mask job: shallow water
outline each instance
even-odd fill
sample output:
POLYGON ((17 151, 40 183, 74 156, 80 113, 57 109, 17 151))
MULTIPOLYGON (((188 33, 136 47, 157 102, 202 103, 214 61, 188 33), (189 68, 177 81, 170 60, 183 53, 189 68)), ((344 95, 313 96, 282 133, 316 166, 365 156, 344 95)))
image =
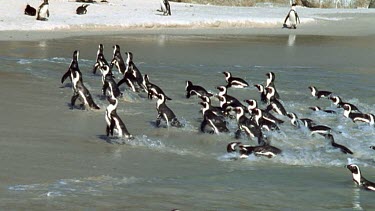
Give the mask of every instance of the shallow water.
MULTIPOLYGON (((307 87, 314 84, 318 88, 332 91, 347 101, 357 105, 364 112, 375 113, 374 80, 374 70, 371 58, 375 58, 373 37, 277 36, 218 36, 118 35, 112 36, 98 36, 27 42, 1 42, 0 56, 1 136, 0 209, 49 210, 53 209, 76 210, 86 209, 135 210, 169 210, 176 208, 183 210, 247 210, 251 209, 282 210, 298 210, 306 208, 316 210, 374 210, 373 193, 359 189, 352 183, 350 172, 343 166, 350 162, 359 164, 366 179, 375 180, 375 151, 368 148, 375 143, 375 128, 362 124, 355 124, 342 116, 342 110, 336 108, 326 99, 316 100, 311 96, 307 87), (200 119, 198 98, 185 99, 185 81, 189 80, 215 93, 215 86, 225 84, 224 76, 221 72, 227 70, 247 80, 250 84, 265 83, 267 72, 272 71, 276 74, 276 84, 286 110, 333 127, 336 142, 346 145, 355 155, 345 155, 330 146, 326 140, 317 136, 311 137, 306 131, 293 128, 285 117, 280 132, 267 133, 273 145, 283 149, 283 154, 272 159, 251 156, 247 159, 232 161, 233 155, 226 154, 226 144, 234 140, 234 134, 211 135, 198 133, 200 119), (113 44, 119 44, 124 57, 127 50, 133 52, 135 63, 143 74, 149 74, 151 82, 159 85, 172 100, 167 103, 186 126, 182 129, 170 128, 154 128, 153 123, 156 117, 155 100, 149 101, 144 94, 134 94, 123 86, 124 96, 120 101, 118 112, 135 138, 123 145, 117 144, 118 139, 112 139, 110 144, 105 136, 104 110, 108 103, 101 96, 101 77, 91 73, 99 43, 104 43, 106 60, 111 60, 113 44), (85 84, 90 90, 97 104, 101 107, 100 111, 69 110, 69 104, 72 93, 69 81, 61 85, 60 80, 70 64, 72 54, 75 49, 80 50, 79 64, 85 84), (310 111, 307 107, 316 105, 336 110, 336 115, 310 111)), ((257 91, 252 87, 229 90, 229 94, 241 99, 260 99, 257 91)), ((241 141, 250 144, 256 144, 244 137, 241 141)), ((234 131, 236 124, 232 120, 229 127, 234 131)))

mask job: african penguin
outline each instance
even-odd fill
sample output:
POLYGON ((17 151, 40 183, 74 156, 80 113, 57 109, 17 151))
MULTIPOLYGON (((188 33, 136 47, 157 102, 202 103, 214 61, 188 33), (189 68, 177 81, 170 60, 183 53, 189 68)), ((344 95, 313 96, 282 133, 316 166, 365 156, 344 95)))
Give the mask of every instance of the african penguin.
POLYGON ((172 15, 171 14, 171 11, 169 1, 167 0, 160 0, 161 12, 163 12, 163 15, 168 16, 172 15))
POLYGON ((347 154, 353 154, 353 152, 345 146, 342 145, 335 142, 334 138, 332 134, 325 134, 324 137, 329 140, 330 140, 331 144, 332 147, 340 149, 342 153, 347 154))
POLYGON ((273 87, 274 91, 273 96, 275 97, 273 98, 280 99, 279 93, 277 92, 274 82, 276 77, 274 73, 273 72, 269 72, 266 74, 267 78, 266 83, 266 87, 273 87))
POLYGON ((95 109, 99 109, 101 108, 97 105, 95 103, 89 91, 84 85, 81 79, 81 73, 77 71, 76 71, 72 73, 72 80, 74 93, 71 99, 71 107, 73 110, 77 98, 80 98, 81 102, 83 102, 83 106, 87 109, 90 108, 95 109))
POLYGON ((107 61, 104 56, 104 48, 103 44, 99 44, 97 53, 96 62, 93 67, 93 74, 96 74, 96 70, 101 66, 105 65, 109 66, 108 62, 107 61))
POLYGON ((355 105, 345 102, 343 102, 341 98, 338 96, 331 96, 330 99, 333 103, 335 105, 338 107, 342 108, 344 104, 347 104, 351 106, 352 111, 356 111, 360 113, 362 113, 355 105))
POLYGON ((203 132, 207 132, 207 128, 208 129, 208 133, 214 133, 218 134, 224 132, 229 132, 229 130, 227 127, 227 123, 224 118, 223 116, 217 115, 212 111, 209 108, 209 104, 206 102, 200 102, 199 105, 200 103, 203 107, 202 112, 204 117, 200 128, 202 133, 203 132))
POLYGON ((308 108, 314 111, 321 111, 327 113, 334 114, 337 112, 333 110, 329 110, 325 109, 324 110, 322 109, 318 106, 312 106, 314 107, 310 107, 308 108))
POLYGON ((226 82, 227 80, 227 83, 226 87, 229 88, 231 87, 236 88, 244 88, 249 86, 249 85, 244 79, 236 77, 232 77, 232 75, 231 73, 226 71, 227 72, 222 72, 225 76, 226 82))
POLYGON ((179 127, 183 127, 183 123, 182 125, 178 120, 176 116, 173 112, 166 104, 166 99, 165 95, 161 94, 158 94, 158 99, 156 105, 156 111, 157 109, 158 115, 156 121, 156 126, 159 127, 162 119, 163 120, 166 122, 167 126, 179 127))
POLYGON ((207 96, 210 97, 214 95, 205 90, 202 86, 197 85, 193 85, 193 83, 191 81, 187 80, 186 83, 186 88, 185 86, 186 94, 186 98, 190 98, 193 95, 197 95, 199 97, 203 96, 207 96))
MULTIPOLYGON (((61 79, 61 83, 65 83, 63 82, 69 77, 72 82, 72 75, 74 72, 78 72, 80 77, 82 75, 78 65, 79 51, 77 50, 76 49, 73 53, 73 57, 70 65, 68 69, 64 75, 63 75, 61 79)), ((82 81, 82 78, 79 79, 82 81)))
POLYGON ((268 102, 267 99, 266 94, 267 94, 265 89, 263 85, 261 84, 257 84, 253 85, 258 89, 258 91, 260 94, 260 100, 262 103, 266 103, 268 102))
POLYGON ((162 89, 158 86, 154 84, 149 81, 149 77, 146 73, 143 77, 144 77, 143 82, 143 86, 146 87, 146 91, 149 99, 152 99, 153 97, 158 98, 157 96, 160 94, 164 95, 166 98, 166 100, 172 100, 172 99, 165 95, 162 89))
POLYGON ((114 130, 116 129, 119 137, 124 137, 129 139, 133 139, 133 137, 128 131, 124 123, 118 115, 117 112, 118 100, 113 96, 108 96, 107 99, 109 103, 109 104, 106 109, 105 115, 105 119, 107 124, 106 129, 106 133, 108 137, 110 133, 113 137, 114 130))
POLYGON ((100 67, 102 74, 102 84, 103 82, 102 93, 106 97, 107 89, 109 89, 110 96, 114 96, 116 98, 122 95, 122 94, 116 83, 114 79, 114 77, 108 65, 102 65, 104 66, 100 67))
POLYGON ((332 94, 332 92, 328 91, 320 91, 314 86, 309 86, 310 92, 311 90, 311 95, 317 98, 317 99, 324 98, 329 98, 332 94))
POLYGON ((240 154, 241 154, 240 158, 247 158, 250 154, 254 154, 256 156, 262 156, 270 158, 272 158, 282 153, 281 149, 278 148, 270 145, 251 146, 249 145, 239 145, 240 150, 240 154))
POLYGON ((263 134, 260 127, 251 119, 247 118, 244 114, 244 111, 242 107, 236 107, 235 110, 237 114, 236 117, 237 121, 238 129, 235 134, 235 137, 238 139, 240 137, 241 131, 244 131, 251 139, 256 137, 257 139, 258 137, 258 144, 260 144, 260 137, 264 136, 263 135, 263 134))
POLYGON ((114 66, 118 69, 119 73, 123 75, 125 74, 126 66, 120 51, 120 46, 118 45, 114 45, 113 48, 113 57, 111 61, 110 67, 112 68, 114 66))
POLYGON ((90 5, 88 4, 83 4, 76 9, 76 14, 81 15, 88 13, 87 12, 87 7, 90 5))
POLYGON ((28 4, 27 5, 24 11, 24 13, 25 15, 34 16, 36 15, 36 9, 28 4))
POLYGON ((37 20, 43 21, 47 21, 50 14, 49 13, 49 5, 48 0, 44 0, 44 2, 39 6, 37 14, 37 20))
POLYGON ((296 29, 297 21, 300 25, 300 20, 298 15, 296 11, 296 4, 292 4, 292 6, 287 15, 284 21, 283 27, 292 29, 296 29), (289 27, 286 23, 289 19, 289 27))
POLYGON ((343 105, 344 111, 344 115, 345 117, 350 119, 354 122, 362 122, 367 123, 371 125, 374 125, 374 115, 372 114, 354 113, 353 114, 352 109, 350 105, 351 104, 345 104, 343 105))
POLYGON ((355 183, 359 186, 365 188, 366 190, 375 191, 375 183, 370 181, 369 181, 363 177, 360 170, 358 166, 354 164, 350 164, 345 167, 351 171, 352 175, 352 178, 355 183))

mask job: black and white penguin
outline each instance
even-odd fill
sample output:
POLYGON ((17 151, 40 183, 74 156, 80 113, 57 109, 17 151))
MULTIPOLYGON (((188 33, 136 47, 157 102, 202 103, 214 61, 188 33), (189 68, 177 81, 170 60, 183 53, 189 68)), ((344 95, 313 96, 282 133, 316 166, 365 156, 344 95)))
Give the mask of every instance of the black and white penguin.
POLYGON ((146 73, 143 77, 144 77, 143 82, 143 86, 146 87, 146 91, 149 99, 152 99, 153 97, 158 98, 158 95, 161 94, 165 96, 166 98, 166 100, 172 100, 172 99, 165 95, 162 89, 158 86, 154 84, 149 81, 149 77, 146 73))
POLYGON ((353 154, 353 152, 345 146, 342 145, 335 142, 334 138, 332 134, 327 134, 323 136, 330 141, 332 147, 340 149, 341 152, 345 154, 353 154))
POLYGON ((227 94, 227 88, 224 86, 219 86, 216 88, 220 91, 219 92, 218 96, 221 96, 225 98, 225 104, 223 98, 219 98, 221 105, 220 105, 225 111, 228 108, 243 107, 245 110, 246 108, 239 100, 234 97, 227 94))
POLYGON ((301 120, 308 129, 310 130, 311 134, 311 135, 318 134, 324 136, 331 133, 332 132, 332 128, 329 127, 324 125, 316 125, 312 120, 308 119, 301 119, 301 120))
MULTIPOLYGON (((284 107, 280 101, 275 98, 270 97, 270 99, 269 104, 265 110, 266 111, 268 112, 272 110, 280 115, 286 116, 287 114, 285 107, 284 107)), ((267 87, 266 89, 268 93, 268 94, 273 93, 275 89, 272 87, 267 87)))
MULTIPOLYGON (((292 126, 297 127, 295 128, 300 128, 300 123, 298 117, 295 113, 291 112, 289 113, 287 113, 287 115, 290 119, 292 126)), ((307 125, 306 126, 307 128, 307 125)))
MULTIPOLYGON (((263 113, 263 117, 277 124, 282 124, 284 121, 280 119, 279 119, 273 115, 269 112, 265 110, 261 109, 263 113)), ((247 99, 249 100, 243 100, 248 104, 247 109, 250 114, 251 114, 253 109, 258 108, 259 108, 258 105, 257 101, 252 99, 247 99)))
POLYGON ((205 132, 218 134, 221 133, 226 132, 224 133, 229 132, 229 129, 227 127, 227 123, 224 118, 223 116, 215 114, 214 112, 209 109, 209 104, 206 102, 200 102, 199 105, 200 103, 203 107, 202 110, 203 116, 203 120, 200 127, 201 132, 205 132))
POLYGON ((170 5, 168 0, 160 0, 161 12, 163 12, 163 15, 167 16, 169 15, 170 17, 171 13, 171 10, 170 5))
POLYGON ((253 85, 258 89, 258 91, 260 94, 260 100, 262 103, 266 103, 268 102, 267 99, 266 94, 267 94, 265 89, 263 85, 261 84, 257 84, 253 85))
POLYGON ((161 122, 161 120, 164 120, 166 122, 167 126, 179 127, 183 127, 183 124, 180 123, 177 118, 173 111, 166 105, 166 99, 165 95, 159 93, 158 98, 156 105, 156 109, 158 113, 158 115, 156 121, 156 126, 159 127, 161 122))
POLYGON ((24 13, 25 15, 34 16, 36 15, 36 9, 28 4, 27 5, 24 11, 24 13))
POLYGON ((107 124, 106 129, 106 134, 108 137, 110 133, 113 137, 113 133, 116 128, 119 137, 124 137, 128 139, 132 139, 134 138, 128 131, 124 123, 117 113, 118 100, 114 97, 112 96, 108 96, 107 99, 109 103, 109 104, 106 109, 105 115, 105 119, 107 124))
MULTIPOLYGON (((79 68, 78 61, 79 55, 79 51, 77 50, 76 49, 73 53, 73 57, 70 65, 68 69, 64 75, 63 75, 61 79, 61 83, 65 83, 63 82, 69 77, 72 82, 73 73, 78 72, 80 77, 82 76, 81 72, 79 68)), ((82 78, 79 79, 82 81, 82 78)))
POLYGON ((313 106, 308 108, 311 110, 316 111, 320 111, 331 114, 336 114, 336 111, 332 110, 325 109, 321 109, 319 106, 313 106))
POLYGON ((89 91, 84 85, 81 79, 81 73, 77 71, 76 71, 72 73, 72 80, 74 93, 71 99, 71 107, 73 110, 75 103, 75 102, 79 97, 82 103, 82 107, 83 105, 86 109, 90 108, 95 109, 100 109, 100 107, 94 102, 92 97, 89 91))
POLYGON ((231 118, 233 117, 231 113, 231 111, 234 111, 234 108, 239 107, 243 107, 245 110, 245 107, 237 100, 233 101, 233 100, 228 103, 227 99, 227 95, 222 95, 224 96, 218 95, 214 96, 217 97, 219 101, 219 104, 225 116, 229 116, 231 118))
POLYGON ((296 6, 298 6, 294 3, 289 11, 284 21, 283 27, 285 28, 296 29, 297 21, 300 25, 300 20, 298 15, 296 11, 296 6), (286 23, 289 19, 289 25, 286 24, 288 23, 286 23))
POLYGON ((374 118, 375 116, 372 114, 354 113, 353 114, 352 109, 350 105, 351 104, 344 104, 343 107, 344 111, 344 115, 345 117, 350 119, 354 122, 362 122, 367 123, 370 125, 374 125, 374 118))
POLYGON ((215 113, 215 114, 219 116, 223 116, 224 114, 224 113, 221 107, 217 106, 213 106, 211 103, 211 99, 209 97, 202 95, 204 96, 199 97, 203 100, 202 101, 207 103, 209 107, 209 111, 210 110, 215 113))
POLYGON ((114 47, 113 45, 113 57, 111 61, 110 67, 112 68, 114 65, 117 68, 120 74, 124 75, 127 67, 126 66, 125 62, 121 54, 120 47, 119 45, 115 45, 114 47))
POLYGON ((107 61, 104 56, 104 48, 103 44, 99 44, 97 53, 96 62, 93 67, 93 74, 96 74, 96 71, 100 66, 105 65, 109 66, 108 62, 107 61))
POLYGON ((339 96, 331 96, 330 99, 333 103, 335 105, 340 108, 342 108, 344 104, 347 104, 351 106, 352 111, 356 111, 357 112, 362 113, 356 106, 350 103, 344 102, 342 100, 339 96))
POLYGON ((44 2, 39 6, 37 14, 37 20, 43 21, 47 21, 50 14, 49 13, 49 5, 48 0, 44 0, 44 2))
POLYGON ((76 14, 81 15, 88 13, 87 12, 87 7, 90 5, 88 4, 83 4, 76 9, 76 14))
POLYGON ((260 109, 256 108, 254 110, 253 108, 254 119, 256 123, 259 127, 263 128, 268 131, 275 130, 279 130, 279 128, 277 124, 263 117, 263 113, 260 109))
POLYGON ((230 153, 237 152, 239 150, 238 146, 243 143, 240 142, 231 142, 227 144, 227 152, 230 153))
POLYGON ((198 97, 205 96, 210 97, 214 95, 205 90, 206 89, 201 86, 197 85, 193 85, 193 83, 191 81, 187 80, 186 83, 186 88, 185 86, 186 94, 186 98, 190 98, 193 95, 197 95, 198 97))
POLYGON ((352 178, 355 183, 360 187, 362 187, 366 189, 367 190, 371 191, 375 191, 375 183, 368 180, 363 177, 360 170, 358 166, 354 164, 350 164, 345 167, 351 171, 352 175, 352 178))
POLYGON ((124 52, 127 54, 127 58, 126 62, 127 68, 125 72, 125 76, 128 72, 131 73, 132 77, 127 77, 131 79, 133 84, 137 84, 138 88, 143 89, 145 92, 147 88, 148 87, 144 87, 143 84, 143 77, 140 71, 135 64, 133 60, 133 53, 131 52, 124 52))
POLYGON ((254 154, 256 156, 263 156, 268 158, 272 158, 282 153, 282 150, 276 147, 269 145, 249 146, 251 145, 239 145, 240 151, 239 153, 241 154, 240 158, 247 158, 250 154, 254 154))
POLYGON ((329 98, 332 94, 332 92, 328 91, 320 91, 314 86, 309 86, 309 88, 311 92, 312 96, 316 97, 317 99, 324 98, 329 98))
POLYGON ((231 88, 229 87, 238 88, 244 88, 249 86, 249 85, 244 79, 236 77, 232 77, 232 75, 231 73, 226 71, 227 72, 222 72, 225 76, 225 78, 227 83, 226 88, 231 88))
POLYGON ((102 84, 103 82, 102 93, 105 97, 108 89, 109 89, 110 96, 114 96, 116 98, 122 95, 122 94, 116 83, 114 79, 114 77, 108 65, 104 65, 101 67, 102 77, 102 84))
MULTIPOLYGON (((272 87, 274 89, 274 93, 272 95, 274 98, 279 99, 280 99, 279 93, 277 92, 274 81, 275 81, 276 76, 275 75, 273 72, 269 72, 265 75, 267 76, 266 83, 266 87, 272 87)), ((270 100, 269 98, 268 100, 270 100)))
POLYGON ((261 137, 263 137, 263 134, 260 127, 251 119, 247 118, 244 114, 244 111, 242 107, 236 107, 235 110, 237 114, 236 113, 236 117, 238 128, 238 129, 235 134, 235 137, 238 139, 240 137, 241 131, 244 131, 251 139, 254 138, 258 138, 258 143, 258 144, 262 144, 260 143, 259 142, 261 141, 261 137))

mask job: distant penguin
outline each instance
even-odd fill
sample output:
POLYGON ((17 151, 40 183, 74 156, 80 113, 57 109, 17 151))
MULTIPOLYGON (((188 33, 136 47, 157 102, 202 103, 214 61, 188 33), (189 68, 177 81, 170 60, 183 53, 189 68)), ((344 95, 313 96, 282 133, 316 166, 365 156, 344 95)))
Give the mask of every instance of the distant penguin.
POLYGON ((81 73, 76 71, 72 73, 72 78, 74 93, 71 99, 71 107, 73 110, 75 103, 75 102, 79 97, 82 103, 82 107, 83 105, 86 109, 90 108, 95 109, 99 109, 101 108, 97 105, 95 103, 89 91, 84 85, 81 79, 81 73))
POLYGON ((133 139, 134 138, 128 131, 124 123, 118 115, 117 112, 118 100, 113 96, 108 96, 107 99, 110 104, 107 106, 105 114, 105 119, 107 124, 106 131, 108 137, 111 133, 112 137, 115 129, 116 129, 119 137, 123 137, 124 136, 129 139, 133 139))
POLYGON ((103 44, 99 44, 97 53, 96 62, 93 67, 93 74, 96 74, 96 70, 101 66, 105 65, 109 66, 108 62, 107 61, 104 56, 104 48, 103 44))
POLYGON ((90 5, 88 4, 83 4, 76 9, 76 14, 78 15, 82 15, 87 13, 87 7, 90 5))
POLYGON ((205 96, 209 97, 213 96, 212 94, 207 91, 206 90, 206 89, 201 86, 197 85, 193 85, 193 84, 190 80, 186 81, 186 88, 185 86, 186 94, 186 98, 190 98, 193 95, 197 95, 198 97, 205 96))
POLYGON ((25 15, 34 16, 36 15, 36 10, 33 6, 32 8, 28 3, 24 11, 24 13, 25 15))
POLYGON ((47 21, 50 14, 49 13, 49 5, 48 0, 44 0, 44 2, 39 6, 37 14, 37 20, 43 21, 47 21))
POLYGON ((296 29, 298 27, 296 27, 297 25, 297 21, 300 25, 300 20, 298 15, 296 11, 296 6, 297 6, 296 4, 292 4, 292 6, 287 15, 284 21, 283 27, 292 29, 296 29), (287 25, 287 21, 289 20, 289 25, 287 25))
POLYGON ((227 72, 223 72, 223 73, 225 76, 226 82, 227 80, 227 86, 225 87, 230 88, 230 87, 237 88, 244 88, 249 86, 249 85, 244 79, 236 77, 232 77, 232 75, 231 73, 226 71, 227 72))
POLYGON ((334 138, 332 134, 327 134, 323 136, 325 137, 325 138, 329 140, 330 140, 331 144, 332 147, 340 149, 341 152, 345 154, 353 154, 353 152, 345 146, 342 145, 335 142, 334 138))
POLYGON ((163 12, 163 15, 168 16, 172 15, 171 14, 171 10, 170 5, 168 0, 160 0, 161 12, 163 12))
POLYGON ((350 164, 345 167, 351 171, 352 175, 352 178, 355 183, 360 187, 362 187, 366 189, 367 190, 371 191, 375 191, 375 183, 368 180, 363 177, 360 170, 358 166, 354 164, 350 164))
POLYGON ((328 91, 320 91, 314 86, 309 86, 310 92, 311 90, 311 95, 317 98, 317 99, 324 98, 329 98, 332 94, 332 92, 328 91))
POLYGON ((156 109, 158 113, 158 115, 156 121, 156 126, 159 127, 161 122, 161 120, 164 120, 166 122, 167 126, 179 127, 183 127, 183 124, 180 123, 177 118, 173 111, 166 105, 166 99, 165 95, 159 93, 158 98, 156 105, 156 109))

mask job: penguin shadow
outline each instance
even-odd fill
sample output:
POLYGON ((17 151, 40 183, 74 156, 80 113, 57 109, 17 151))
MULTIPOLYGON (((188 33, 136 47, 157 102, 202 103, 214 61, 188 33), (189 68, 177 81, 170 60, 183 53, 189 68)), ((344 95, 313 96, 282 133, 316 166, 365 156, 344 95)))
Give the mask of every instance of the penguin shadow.
POLYGON ((72 88, 73 87, 71 83, 67 83, 62 85, 58 88, 72 88))
POLYGON ((288 24, 283 24, 282 29, 296 29, 292 27, 287 25, 288 24))
POLYGON ((117 144, 121 145, 125 144, 125 140, 124 140, 120 138, 112 137, 114 138, 110 137, 109 137, 103 134, 99 135, 97 135, 97 138, 100 140, 105 142, 109 144, 117 144))

